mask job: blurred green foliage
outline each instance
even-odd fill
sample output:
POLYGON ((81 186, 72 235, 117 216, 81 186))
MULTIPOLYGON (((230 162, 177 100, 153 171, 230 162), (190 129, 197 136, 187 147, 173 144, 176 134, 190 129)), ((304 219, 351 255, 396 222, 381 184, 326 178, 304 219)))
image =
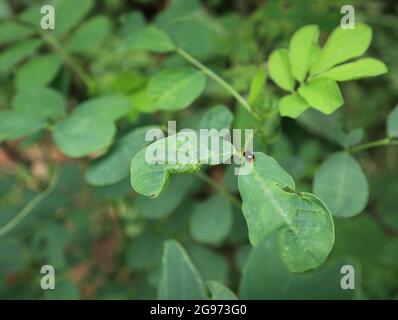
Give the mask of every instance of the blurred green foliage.
POLYGON ((361 146, 361 142, 397 138, 397 109, 391 113, 398 100, 398 8, 394 0, 374 1, 370 0, 352 1, 357 19, 373 28, 373 40, 366 55, 384 61, 389 72, 382 76, 340 84, 344 105, 329 116, 309 109, 296 120, 279 117, 278 105, 283 92, 261 73, 274 49, 287 48, 295 31, 306 25, 319 25, 321 44, 340 23, 340 9, 347 1, 309 0, 226 1, 172 0, 123 1, 119 0, 53 0, 56 11, 56 30, 40 31, 40 1, 0 1, 0 230, 36 201, 57 173, 54 189, 41 201, 9 232, 0 236, 0 299, 152 299, 156 298, 295 299, 396 299, 398 295, 398 150, 396 146, 359 150, 352 159, 336 152, 361 146), (176 120, 180 128, 199 128, 213 120, 211 110, 228 110, 233 117, 226 115, 220 127, 251 128, 259 125, 258 119, 241 107, 222 86, 202 74, 174 51, 174 44, 218 74, 238 92, 249 100, 257 113, 273 115, 262 121, 254 140, 255 150, 265 152, 275 158, 294 180, 298 191, 313 191, 324 200, 334 216, 335 244, 325 263, 313 270, 298 274, 289 272, 280 254, 279 243, 274 234, 261 240, 254 249, 249 242, 247 225, 240 209, 226 201, 225 192, 239 198, 237 179, 231 166, 216 166, 203 169, 218 188, 194 175, 177 175, 156 199, 147 198, 131 190, 129 173, 131 158, 146 145, 142 142, 143 126, 165 127, 168 120, 176 120), (46 264, 54 265, 56 273, 56 290, 40 289, 40 267, 46 264), (354 265, 356 272, 356 290, 342 290, 340 268, 346 264, 354 265), (174 86, 178 91, 177 99, 167 100, 161 92, 174 86), (336 196, 321 188, 338 186, 336 196), (177 83, 187 76, 191 82, 183 87, 177 83), (331 202, 341 198, 339 206, 331 202), (340 161, 328 163, 332 157, 340 161))

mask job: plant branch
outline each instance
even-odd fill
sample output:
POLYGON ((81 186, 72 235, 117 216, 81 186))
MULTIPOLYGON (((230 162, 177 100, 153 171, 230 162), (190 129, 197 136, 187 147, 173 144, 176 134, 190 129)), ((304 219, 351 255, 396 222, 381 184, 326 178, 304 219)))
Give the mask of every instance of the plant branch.
POLYGON ((354 147, 348 149, 349 152, 354 153, 358 152, 377 147, 385 146, 390 145, 398 145, 398 139, 394 139, 390 137, 387 137, 382 139, 373 141, 368 143, 361 144, 354 147))
POLYGON ((56 172, 51 180, 50 184, 48 186, 44 191, 39 194, 28 203, 14 218, 1 228, 0 229, 0 237, 5 235, 20 223, 31 211, 53 191, 58 181, 59 176, 58 172, 56 172))
POLYGON ((259 116, 252 108, 244 97, 238 92, 229 84, 217 74, 210 69, 195 58, 184 50, 180 48, 177 48, 176 51, 179 55, 189 62, 195 66, 211 78, 218 83, 232 95, 244 108, 258 120, 260 120, 259 116))
POLYGON ((207 175, 199 171, 194 174, 200 179, 205 182, 209 185, 214 189, 218 191, 226 197, 231 203, 233 205, 239 209, 240 211, 242 205, 238 198, 229 192, 224 186, 220 185, 207 175))
POLYGON ((42 38, 52 47, 54 51, 58 53, 69 67, 78 77, 83 83, 86 87, 90 93, 93 93, 95 89, 95 83, 76 60, 64 49, 57 39, 50 35, 45 32, 40 31, 39 33, 42 38))

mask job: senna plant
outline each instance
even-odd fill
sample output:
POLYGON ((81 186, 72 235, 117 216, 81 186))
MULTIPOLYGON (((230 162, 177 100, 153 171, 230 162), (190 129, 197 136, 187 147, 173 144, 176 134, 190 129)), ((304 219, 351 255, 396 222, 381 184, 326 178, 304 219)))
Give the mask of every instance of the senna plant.
MULTIPOLYGON (((0 142, 8 150, 42 147, 55 164, 50 166, 48 175, 52 177, 46 189, 27 178, 29 174, 23 165, 16 170, 18 179, 32 183, 34 192, 20 188, 3 214, 0 200, 0 252, 5 252, 6 261, 16 261, 11 253, 20 251, 20 243, 32 242, 42 260, 64 270, 65 279, 69 261, 94 261, 87 236, 90 224, 85 219, 93 214, 96 236, 114 241, 109 260, 114 261, 116 252, 121 251, 132 277, 138 297, 157 297, 161 299, 340 298, 359 298, 361 293, 340 290, 340 266, 358 263, 340 244, 353 236, 353 242, 365 242, 375 255, 379 250, 366 242, 368 232, 382 243, 388 242, 365 217, 352 218, 364 212, 372 192, 357 154, 372 148, 398 144, 398 107, 388 112, 384 138, 364 143, 365 129, 358 128, 348 131, 336 119, 345 109, 345 101, 353 98, 345 88, 358 85, 358 80, 387 74, 385 62, 365 55, 372 42, 372 27, 359 21, 354 29, 326 28, 314 24, 298 27, 287 42, 276 41, 279 36, 272 24, 262 27, 270 5, 277 17, 284 11, 283 4, 265 4, 244 21, 233 15, 218 19, 208 13, 198 1, 175 0, 148 22, 140 10, 120 15, 117 26, 110 14, 99 14, 93 0, 55 0, 54 5, 57 15, 55 31, 44 31, 39 28, 41 2, 10 14, 8 19, 0 24, 0 75, 10 98, 0 112, 0 142), (192 144, 180 130, 165 137, 167 122, 177 119, 178 129, 189 128, 196 134, 202 129, 223 131, 252 129, 252 136, 241 135, 243 143, 239 148, 223 135, 215 134, 209 137, 227 148, 209 149, 208 144, 192 144), (286 122, 304 129, 341 149, 328 156, 319 167, 319 144, 307 143, 302 136, 297 139, 299 154, 289 158, 284 155, 294 152, 284 136, 283 126, 286 122), (178 154, 177 162, 148 162, 147 154, 178 154), (272 39, 272 50, 266 58, 262 49, 252 46, 259 39, 272 39), (234 266, 230 268, 218 251, 229 255, 231 243, 238 248, 234 254, 234 266), (181 161, 189 150, 197 156, 197 162, 181 161), (228 273, 240 273, 240 281, 228 281, 228 273), (155 139, 147 139, 148 132, 162 133, 155 139), (68 244, 74 248, 70 257, 64 251, 68 244), (329 289, 314 293, 320 283, 329 289), (74 230, 75 238, 65 230, 64 225, 74 230), (55 213, 56 221, 42 222, 55 213), (302 176, 312 181, 312 185, 303 183, 302 176), (24 206, 12 206, 22 199, 24 206), (224 163, 237 158, 235 165, 224 163), (242 42, 237 49, 235 36, 242 42), (120 250, 124 238, 127 244, 120 250), (24 234, 30 227, 34 232, 24 234)), ((76 299, 77 289, 63 278, 59 291, 76 299)), ((99 267, 107 275, 115 273, 114 286, 123 276, 105 263, 99 267)), ((384 296, 372 287, 370 296, 384 296)), ((6 195, 17 191, 6 186, 6 195)), ((363 261, 368 253, 358 253, 363 261)), ((366 274, 374 275, 372 266, 366 274)), ((395 245, 385 248, 394 252, 395 245)))
MULTIPOLYGON (((319 266, 325 261, 332 249, 335 237, 332 215, 341 216, 351 216, 360 213, 366 204, 368 195, 368 189, 366 179, 358 164, 349 154, 343 153, 334 155, 324 164, 316 175, 314 186, 314 194, 296 191, 294 180, 273 158, 261 152, 255 152, 253 159, 244 161, 243 166, 252 166, 254 170, 246 176, 239 176, 239 190, 242 200, 242 211, 248 226, 250 243, 254 246, 258 245, 264 237, 278 231, 282 258, 290 272, 302 272, 319 266), (357 191, 353 199, 348 191, 357 187, 357 191), (320 199, 325 198, 327 205, 320 199)), ((268 63, 269 74, 274 82, 283 89, 292 92, 278 101, 280 115, 296 118, 303 112, 311 107, 329 115, 344 104, 343 98, 336 81, 346 81, 366 77, 375 76, 388 72, 385 64, 377 59, 365 58, 345 64, 341 63, 364 54, 371 42, 372 32, 370 27, 359 23, 355 29, 343 29, 339 27, 333 31, 322 49, 318 45, 319 30, 318 26, 306 26, 298 30, 291 39, 289 49, 278 49, 271 54, 268 63), (295 81, 300 82, 297 89, 295 81)), ((263 68, 254 79, 249 96, 255 101, 258 108, 254 109, 247 100, 216 74, 182 49, 178 48, 164 32, 154 26, 149 26, 136 36, 127 40, 126 47, 132 49, 141 49, 164 53, 175 52, 195 67, 175 68, 166 69, 155 75, 148 84, 147 93, 155 108, 179 110, 186 107, 196 99, 204 89, 206 76, 217 82, 234 96, 240 105, 259 121, 259 128, 268 115, 265 97, 265 72, 263 68)), ((195 164, 155 165, 145 163, 145 148, 133 158, 131 166, 131 182, 134 190, 144 195, 153 197, 157 197, 174 174, 181 173, 189 173, 200 169, 195 164)), ((165 152, 170 151, 166 142, 165 152)), ((227 115, 218 115, 219 120, 227 115)))

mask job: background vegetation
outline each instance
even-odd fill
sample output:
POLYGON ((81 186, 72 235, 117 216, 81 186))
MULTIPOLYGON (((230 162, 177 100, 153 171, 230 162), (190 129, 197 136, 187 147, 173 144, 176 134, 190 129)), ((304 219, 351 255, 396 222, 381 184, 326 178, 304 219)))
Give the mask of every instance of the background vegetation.
MULTIPOLYGON (((63 298, 68 299, 138 299, 157 298, 162 267, 161 259, 165 241, 173 238, 181 244, 198 272, 194 276, 213 283, 208 288, 216 297, 218 282, 229 288, 240 298, 343 298, 398 299, 398 147, 394 146, 367 149, 355 154, 368 180, 369 200, 365 208, 354 217, 334 217, 336 240, 332 253, 320 268, 301 274, 290 274, 282 262, 273 237, 253 248, 248 242, 247 225, 240 209, 228 200, 240 198, 232 166, 215 166, 202 171, 208 175, 177 175, 159 198, 152 200, 131 191, 129 169, 132 157, 142 146, 137 143, 141 133, 133 130, 147 125, 165 126, 168 120, 176 120, 180 128, 195 128, 207 111, 222 103, 233 113, 233 128, 251 127, 249 116, 222 86, 209 78, 201 98, 182 110, 159 110, 149 101, 145 90, 151 77, 167 67, 184 66, 188 63, 177 54, 151 53, 144 50, 131 50, 131 41, 147 23, 155 24, 183 49, 217 73, 246 98, 253 79, 275 49, 288 47, 290 38, 298 28, 310 24, 319 25, 322 42, 341 21, 340 8, 348 1, 308 0, 229 1, 161 0, 122 1, 116 0, 56 0, 56 30, 50 33, 39 30, 41 1, 0 1, 0 297, 23 299, 63 298), (340 287, 340 267, 347 263, 355 266, 357 290, 342 291, 340 287), (56 290, 43 291, 40 287, 40 267, 46 264, 54 265, 56 272, 56 290), (86 128, 83 120, 94 111, 98 118, 86 128), (104 111, 110 104, 115 112, 104 111), (84 105, 88 111, 76 111, 84 105)), ((315 173, 329 156, 341 149, 341 131, 351 132, 353 140, 373 141, 386 137, 386 119, 398 100, 398 6, 395 0, 374 1, 350 1, 356 10, 356 18, 373 28, 373 41, 367 54, 386 63, 389 70, 384 76, 340 84, 345 105, 328 117, 311 109, 296 120, 275 115, 263 124, 261 136, 256 139, 256 150, 272 155, 295 180, 297 190, 311 192, 315 173)), ((177 261, 182 258, 176 242, 167 242, 170 256, 164 260, 177 261)), ((272 102, 284 94, 270 80, 267 85, 272 102)), ((348 196, 354 197, 359 192, 354 185, 348 196)))

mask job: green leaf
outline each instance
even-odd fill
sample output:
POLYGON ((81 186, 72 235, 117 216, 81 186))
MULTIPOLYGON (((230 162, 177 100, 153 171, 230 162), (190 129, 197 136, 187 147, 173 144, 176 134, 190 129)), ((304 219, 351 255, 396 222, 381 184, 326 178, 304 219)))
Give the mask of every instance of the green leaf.
POLYGON ((294 118, 294 119, 300 116, 303 112, 309 108, 309 106, 305 100, 299 96, 297 95, 287 95, 289 96, 285 96, 280 100, 279 104, 280 114, 283 116, 287 117, 294 118))
POLYGON ((129 37, 125 41, 124 47, 128 49, 138 49, 147 50, 158 53, 162 53, 174 51, 176 48, 172 41, 166 33, 158 28, 153 26, 149 26, 144 29, 134 33, 129 37))
POLYGON ((4 73, 8 72, 14 68, 17 64, 26 58, 34 54, 38 48, 42 45, 42 41, 37 39, 31 40, 24 41, 14 45, 14 46, 2 51, 0 55, 0 73, 4 73))
POLYGON ((288 91, 293 91, 295 83, 292 73, 289 58, 289 53, 287 49, 278 49, 273 52, 269 58, 268 65, 270 76, 275 83, 280 87, 288 91))
POLYGON ((64 120, 56 124, 53 133, 53 135, 55 142, 62 152, 68 156, 75 158, 84 156, 88 154, 108 147, 112 142, 116 129, 115 125, 111 121, 98 117, 88 115, 83 116, 75 112, 64 120))
POLYGON ((58 72, 61 66, 61 61, 60 57, 54 54, 45 54, 47 55, 42 55, 31 60, 18 69, 15 79, 15 84, 18 90, 22 90, 25 88, 36 88, 43 87, 50 83, 54 78, 58 72))
POLYGON ((389 114, 387 121, 387 133, 389 137, 398 138, 398 106, 396 106, 393 111, 389 114))
POLYGON ((65 101, 62 95, 53 89, 44 87, 30 90, 24 90, 17 93, 12 100, 12 105, 15 111, 19 111, 25 113, 35 114, 39 115, 43 117, 52 117, 62 115, 65 113, 65 101))
POLYGON ((225 258, 221 254, 216 251, 204 246, 196 244, 190 244, 187 246, 187 250, 194 264, 202 277, 204 281, 215 281, 221 283, 225 283, 228 278, 229 268, 225 258))
POLYGON ((156 109, 161 110, 177 110, 185 108, 194 102, 198 98, 205 88, 206 84, 206 76, 201 72, 189 67, 181 67, 177 68, 173 68, 167 69, 157 74, 153 77, 151 79, 148 86, 148 95, 153 99, 156 109))
POLYGON ((233 120, 233 115, 231 111, 227 107, 223 105, 219 105, 212 107, 208 110, 207 110, 201 119, 199 125, 198 129, 207 129, 209 130, 214 129, 219 130, 226 129, 230 128, 233 120))
POLYGON ((173 240, 170 240, 165 243, 162 261, 162 274, 159 287, 159 299, 166 300, 202 300, 206 299, 205 287, 199 273, 193 265, 185 251, 179 243, 173 240))
POLYGON ((354 158, 345 152, 340 152, 331 156, 326 160, 315 174, 313 190, 317 195, 323 199, 334 216, 348 218, 356 215, 362 212, 366 206, 369 192, 366 178, 361 168, 354 158))
POLYGON ((96 16, 91 18, 82 24, 68 41, 66 46, 71 52, 80 53, 84 53, 87 51, 92 51, 99 47, 110 33, 111 27, 109 20, 103 16, 96 16))
POLYGON ((219 283, 212 281, 208 281, 207 284, 211 297, 212 300, 238 300, 238 299, 234 293, 229 289, 223 285, 219 283))
POLYGON ((377 76, 383 74, 387 73, 387 68, 385 64, 379 60, 372 58, 363 58, 352 62, 337 66, 321 74, 321 76, 332 79, 338 81, 347 81, 369 77, 377 76))
POLYGON ((17 111, 13 112, 7 111, 2 111, 0 114, 0 141, 7 140, 14 140, 19 138, 33 133, 39 130, 44 128, 47 124, 46 119, 39 114, 34 114, 17 111))
POLYGON ((355 28, 353 29, 344 29, 339 26, 332 32, 327 41, 311 68, 311 74, 315 75, 327 70, 336 65, 353 58, 358 57, 365 53, 369 46, 372 38, 372 29, 368 26, 362 23, 356 23, 355 28))
POLYGON ((328 115, 332 113, 337 109, 343 105, 344 101, 339 88, 337 84, 334 80, 326 78, 319 78, 315 79, 300 87, 298 91, 301 96, 307 101, 310 106, 328 115))
POLYGON ((85 174, 86 180, 90 185, 100 186, 113 184, 122 180, 128 176, 130 172, 129 171, 132 158, 144 147, 149 143, 145 141, 145 135, 148 130, 155 127, 151 126, 135 129, 118 140, 118 141, 109 153, 103 157, 95 161, 88 169, 85 174))
POLYGON ((154 232, 146 231, 137 238, 131 241, 130 245, 129 245, 127 254, 128 258, 128 265, 134 269, 132 270, 138 271, 145 270, 155 266, 161 259, 164 241, 163 237, 154 232))
POLYGON ((239 175, 238 184, 243 203, 242 210, 248 225, 250 242, 254 246, 258 245, 266 236, 278 230, 282 256, 289 270, 293 272, 302 272, 316 267, 323 263, 332 249, 334 241, 334 232, 333 221, 330 213, 324 204, 312 194, 296 192, 293 179, 280 166, 274 159, 262 153, 255 153, 254 164, 246 161, 245 168, 251 170, 248 175, 239 175))
MULTIPOLYGON (((52 32, 58 37, 62 36, 83 20, 85 16, 89 13, 94 6, 94 0, 57 0, 54 7, 55 11, 55 28, 52 32)), ((37 20, 36 23, 37 23, 41 20, 37 20)))
POLYGON ((110 95, 106 96, 101 96, 89 99, 80 104, 75 108, 74 113, 76 116, 85 117, 94 117, 109 121, 110 122, 115 121, 126 115, 129 110, 130 106, 129 100, 125 96, 119 95, 110 95))
POLYGON ((197 205, 191 218, 190 225, 190 229, 192 237, 195 240, 202 243, 213 244, 218 244, 225 240, 232 228, 232 213, 230 204, 225 198, 220 195, 215 195, 206 201, 197 205))
MULTIPOLYGON (((243 272, 239 294, 239 299, 268 299, 275 300, 284 299, 293 300, 314 299, 318 300, 347 299, 354 299, 357 290, 343 290, 340 285, 342 275, 340 272, 341 266, 352 263, 353 262, 341 260, 324 265, 320 269, 300 274, 292 274, 286 268, 281 257, 277 234, 272 234, 261 242, 258 246, 253 249, 245 266, 243 272)), ((356 279, 356 289, 358 284, 358 279, 356 279)))
POLYGON ((319 30, 318 26, 314 25, 309 25, 301 28, 295 32, 291 39, 289 49, 289 55, 292 73, 296 80, 302 83, 305 79, 309 70, 311 64, 318 53, 319 53, 320 49, 318 44, 319 30))
POLYGON ((194 184, 195 180, 195 176, 185 175, 179 175, 172 179, 166 189, 159 196, 154 199, 139 195, 135 198, 135 202, 136 208, 140 215, 147 219, 160 219, 168 216, 174 212, 184 199, 191 190, 194 184))
POLYGON ((11 42, 20 40, 24 39, 28 37, 34 33, 34 30, 25 26, 22 25, 16 22, 10 21, 4 21, 4 22, 0 24, 0 45, 6 44, 11 42))
POLYGON ((210 132, 209 139, 197 139, 197 133, 193 132, 188 134, 184 133, 179 133, 156 141, 138 153, 133 159, 131 165, 131 184, 133 189, 140 194, 154 198, 158 196, 166 186, 171 176, 180 173, 192 173, 198 171, 203 164, 214 165, 219 164, 229 159, 235 152, 233 145, 229 142, 223 139, 218 133, 210 132), (209 143, 210 138, 213 142, 209 143))

